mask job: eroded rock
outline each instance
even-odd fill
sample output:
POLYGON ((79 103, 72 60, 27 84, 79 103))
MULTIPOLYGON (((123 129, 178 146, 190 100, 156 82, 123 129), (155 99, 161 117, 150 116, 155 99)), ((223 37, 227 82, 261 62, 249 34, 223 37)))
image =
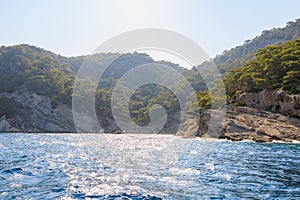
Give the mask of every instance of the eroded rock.
MULTIPOLYGON (((300 141, 300 119, 293 117, 286 116, 281 114, 276 114, 262 110, 260 110, 253 108, 239 106, 239 107, 228 106, 227 110, 227 114, 222 133, 221 133, 219 138, 227 139, 234 141, 246 140, 250 140, 258 142, 269 142, 273 141, 278 140, 286 142, 291 142, 292 140, 296 140, 300 141)), ((203 124, 199 131, 201 134, 202 129, 206 129, 208 122, 209 116, 212 111, 210 110, 205 110, 204 118, 201 118, 199 124, 203 124)), ((210 135, 204 134, 199 136, 206 137, 210 135)))
POLYGON ((300 94, 290 95, 286 91, 279 89, 273 91, 271 90, 265 90, 261 91, 258 93, 244 93, 240 95, 237 99, 238 102, 242 105, 246 105, 246 106, 264 110, 273 110, 274 112, 278 112, 284 115, 300 117, 300 94))

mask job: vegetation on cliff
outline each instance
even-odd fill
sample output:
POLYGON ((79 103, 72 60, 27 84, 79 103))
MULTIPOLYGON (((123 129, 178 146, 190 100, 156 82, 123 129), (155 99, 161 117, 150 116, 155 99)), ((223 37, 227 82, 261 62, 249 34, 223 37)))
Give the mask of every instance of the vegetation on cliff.
POLYGON ((66 58, 33 46, 25 45, 17 45, 8 47, 2 46, 0 49, 0 91, 11 93, 17 89, 23 87, 42 95, 51 97, 53 105, 54 104, 59 101, 63 103, 71 103, 71 95, 74 78, 74 74, 71 70, 66 60, 66 58))
POLYGON ((300 93, 300 38, 297 39, 290 41, 282 45, 277 43, 261 49, 257 52, 254 58, 242 67, 228 72, 224 80, 226 84, 227 93, 231 96, 237 95, 243 92, 257 92, 262 90, 267 89, 271 90, 279 88, 289 91, 289 93, 300 93))

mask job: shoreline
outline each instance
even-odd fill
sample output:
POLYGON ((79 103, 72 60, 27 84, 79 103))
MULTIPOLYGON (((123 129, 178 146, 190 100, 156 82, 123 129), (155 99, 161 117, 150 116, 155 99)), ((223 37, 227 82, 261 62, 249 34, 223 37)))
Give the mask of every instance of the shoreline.
POLYGON ((235 142, 233 143, 240 142, 253 143, 272 144, 300 144, 300 141, 298 140, 282 141, 284 140, 274 140, 267 142, 260 142, 253 140, 248 139, 244 139, 237 141, 232 140, 225 138, 218 138, 198 137, 200 136, 194 137, 189 137, 177 136, 173 134, 152 134, 132 133, 125 133, 121 134, 111 133, 87 133, 69 132, 65 132, 61 133, 57 132, 0 132, 0 136, 3 135, 9 134, 34 135, 75 135, 79 136, 82 135, 118 135, 122 136, 127 135, 125 136, 143 135, 156 136, 154 135, 165 136, 171 136, 184 139, 190 139, 202 141, 215 142, 235 142))
MULTIPOLYGON (((179 131, 175 134, 166 130, 162 131, 159 135, 173 135, 177 137, 188 138, 198 138, 207 140, 216 138, 218 140, 235 141, 233 142, 244 141, 266 143, 282 143, 291 144, 300 143, 300 118, 283 115, 279 113, 268 112, 268 111, 245 106, 236 106, 229 104, 226 109, 226 116, 222 113, 218 113, 218 110, 203 109, 196 111, 190 113, 188 119, 182 123, 185 131, 179 131), (226 119, 222 124, 210 124, 211 115, 219 115, 226 119), (208 130, 209 126, 213 130, 220 131, 220 134, 209 135, 208 130)), ((94 132, 90 133, 80 133, 76 132, 75 127, 67 128, 57 127, 52 130, 52 129, 33 127, 28 130, 28 128, 23 127, 23 129, 18 126, 14 126, 12 119, 6 119, 6 117, 1 118, 2 129, 0 130, 0 134, 6 133, 17 134, 32 134, 36 135, 41 134, 72 134, 76 135, 85 134, 111 134, 116 135, 131 134, 122 131, 112 125, 107 131, 106 133, 99 132, 99 133, 94 132)), ((59 124, 64 124, 62 120, 59 124)))

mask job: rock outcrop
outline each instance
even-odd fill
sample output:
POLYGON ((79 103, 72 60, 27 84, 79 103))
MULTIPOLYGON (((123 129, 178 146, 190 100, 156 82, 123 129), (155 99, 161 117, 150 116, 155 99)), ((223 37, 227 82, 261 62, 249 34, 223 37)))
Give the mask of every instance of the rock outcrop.
POLYGON ((3 116, 0 120, 0 131, 3 132, 74 132, 76 131, 74 126, 72 112, 70 107, 64 104, 59 104, 54 108, 52 108, 50 98, 45 96, 39 95, 35 93, 25 90, 19 90, 12 93, 0 93, 0 97, 9 98, 17 104, 15 108, 16 111, 14 115, 10 117, 3 116))
POLYGON ((264 90, 258 93, 244 93, 240 95, 237 99, 240 105, 246 105, 246 106, 269 111, 278 112, 284 115, 300 117, 300 94, 293 95, 289 95, 286 91, 279 89, 278 89, 274 91, 268 90, 264 90))
MULTIPOLYGON (((51 104, 51 100, 48 96, 39 95, 31 91, 24 89, 20 89, 12 93, 5 93, 7 92, 0 93, 0 98, 6 98, 10 99, 16 103, 15 108, 15 115, 8 117, 3 115, 0 119, 0 132, 29 132, 42 133, 52 132, 56 133, 73 132, 77 132, 74 123, 72 110, 71 106, 65 104, 59 103, 54 107, 51 104)), ((120 130, 114 121, 114 120, 107 117, 102 117, 99 122, 103 128, 102 131, 110 133, 120 130)), ((87 123, 89 116, 81 116, 82 120, 82 123, 87 123)))
MULTIPOLYGON (((241 106, 236 107, 229 105, 227 109, 226 119, 221 133, 219 138, 224 139, 232 140, 233 141, 250 140, 258 142, 269 142, 277 140, 286 142, 290 142, 294 140, 300 141, 300 119, 295 117, 286 116, 278 113, 274 113, 249 107, 241 106)), ((200 118, 200 124, 206 124, 200 128, 199 135, 203 137, 210 136, 205 132, 209 130, 207 130, 209 117, 200 118)), ((210 116, 213 111, 209 110, 203 110, 206 116, 210 116)))

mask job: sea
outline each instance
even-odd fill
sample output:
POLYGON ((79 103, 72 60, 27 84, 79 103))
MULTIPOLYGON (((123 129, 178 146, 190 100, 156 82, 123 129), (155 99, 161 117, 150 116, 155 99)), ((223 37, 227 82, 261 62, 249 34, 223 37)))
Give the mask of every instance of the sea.
POLYGON ((0 133, 0 199, 121 199, 130 199, 134 200, 145 199, 153 200, 160 199, 300 199, 300 144, 294 143, 257 143, 248 141, 234 142, 224 140, 191 138, 189 139, 171 135, 121 134, 50 134, 0 133))

